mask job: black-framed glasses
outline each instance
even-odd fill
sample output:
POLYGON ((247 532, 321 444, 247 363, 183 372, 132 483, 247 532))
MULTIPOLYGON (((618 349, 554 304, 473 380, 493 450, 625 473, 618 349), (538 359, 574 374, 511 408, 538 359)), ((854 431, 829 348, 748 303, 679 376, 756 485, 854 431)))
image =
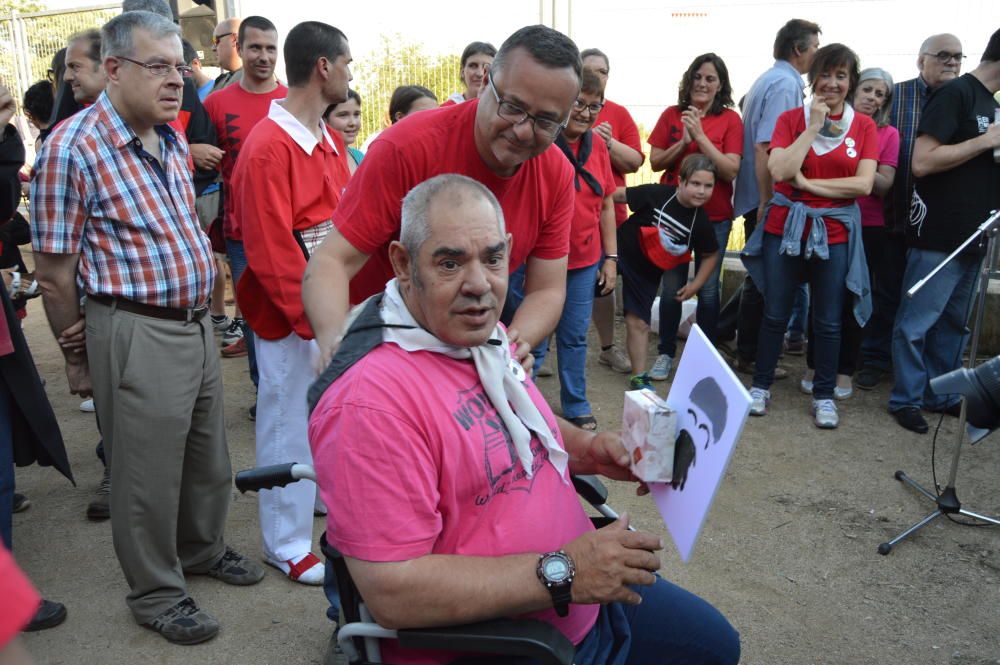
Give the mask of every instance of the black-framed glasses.
POLYGON ((952 53, 945 51, 940 51, 936 53, 923 53, 923 55, 934 57, 937 60, 942 64, 946 64, 953 59, 957 63, 961 63, 967 56, 960 52, 956 53, 952 53))
POLYGON ((232 36, 236 33, 232 32, 227 32, 229 33, 225 33, 218 35, 213 35, 212 39, 212 43, 214 46, 218 46, 224 37, 232 36))
POLYGON ((193 75, 193 68, 187 65, 173 65, 165 63, 146 63, 122 56, 113 56, 119 59, 141 66, 156 76, 161 77, 166 77, 172 70, 176 70, 182 78, 187 78, 193 75))
POLYGON ((492 74, 487 74, 488 85, 494 96, 498 105, 496 114, 502 119, 515 125, 530 120, 535 131, 554 138, 567 124, 550 118, 534 116, 515 104, 504 100, 498 92, 492 80, 492 74))
POLYGON ((585 110, 589 111, 590 115, 595 116, 604 108, 605 104, 603 103, 584 104, 580 99, 576 99, 573 106, 574 110, 581 113, 585 110))

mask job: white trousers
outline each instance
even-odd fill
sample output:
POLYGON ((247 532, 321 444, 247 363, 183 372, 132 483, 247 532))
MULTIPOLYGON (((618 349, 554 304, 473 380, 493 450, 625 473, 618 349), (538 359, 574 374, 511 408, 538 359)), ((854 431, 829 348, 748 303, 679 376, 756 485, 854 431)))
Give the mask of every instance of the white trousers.
MULTIPOLYGON (((256 463, 258 467, 289 462, 312 464, 307 430, 308 420, 306 393, 315 373, 315 361, 320 353, 315 341, 306 341, 293 333, 280 340, 266 340, 254 335, 259 376, 256 423, 256 463)), ((314 509, 317 494, 315 482, 301 480, 286 487, 259 491, 259 508, 264 557, 280 561, 298 558, 311 551, 314 509)))

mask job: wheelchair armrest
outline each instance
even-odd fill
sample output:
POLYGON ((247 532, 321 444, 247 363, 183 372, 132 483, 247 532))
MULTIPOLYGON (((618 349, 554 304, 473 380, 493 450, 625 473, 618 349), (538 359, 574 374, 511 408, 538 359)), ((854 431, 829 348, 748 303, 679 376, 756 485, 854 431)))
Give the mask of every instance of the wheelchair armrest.
POLYGON ((574 645, 553 624, 533 619, 498 619, 489 621, 450 627, 399 630, 397 636, 401 647, 416 649, 429 649, 513 656, 529 657, 544 665, 572 665, 575 651, 574 645))
POLYGON ((591 506, 595 507, 606 504, 608 497, 608 493, 607 489, 601 481, 595 475, 573 475, 572 480, 576 492, 588 502, 591 506))

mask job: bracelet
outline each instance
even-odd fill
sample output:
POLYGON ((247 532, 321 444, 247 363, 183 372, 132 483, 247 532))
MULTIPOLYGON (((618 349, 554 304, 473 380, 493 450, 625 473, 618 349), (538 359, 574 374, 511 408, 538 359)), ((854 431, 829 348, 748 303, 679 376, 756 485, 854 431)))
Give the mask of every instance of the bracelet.
POLYGON ((619 258, 617 254, 606 254, 604 258, 605 261, 610 260, 614 260, 612 261, 618 262, 619 258))

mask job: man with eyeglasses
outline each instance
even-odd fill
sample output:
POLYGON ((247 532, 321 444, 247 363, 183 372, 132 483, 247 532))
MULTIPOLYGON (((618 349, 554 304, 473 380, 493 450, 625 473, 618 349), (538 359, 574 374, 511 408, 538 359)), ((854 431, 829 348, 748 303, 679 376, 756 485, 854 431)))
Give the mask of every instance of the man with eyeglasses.
POLYGON ((861 351, 862 365, 855 379, 855 385, 862 390, 873 390, 890 371, 893 326, 900 303, 903 276, 906 262, 906 229, 909 224, 914 179, 911 169, 911 162, 922 112, 932 92, 959 76, 964 57, 960 40, 950 33, 929 36, 921 45, 916 63, 919 71, 918 77, 895 84, 889 116, 890 124, 898 129, 900 140, 900 151, 893 187, 885 198, 886 232, 879 279, 872 283, 873 307, 872 316, 865 328, 861 351))
POLYGON ((399 235, 401 200, 411 188, 435 175, 452 172, 466 175, 486 185, 499 199, 513 237, 510 271, 526 265, 526 291, 523 303, 507 322, 521 360, 555 328, 564 304, 570 226, 574 209, 573 168, 552 143, 565 124, 580 88, 581 64, 577 48, 570 38, 544 26, 529 26, 516 31, 501 47, 488 74, 486 88, 475 101, 411 116, 386 130, 373 144, 353 177, 333 218, 335 228, 312 256, 303 282, 303 298, 325 365, 338 345, 349 306, 381 291, 393 275, 387 245, 399 235))
POLYGON ((33 247, 46 313, 55 336, 79 324, 81 317, 79 284, 85 294, 86 341, 83 347, 62 346, 71 393, 93 395, 104 433, 111 478, 111 523, 114 548, 130 588, 127 603, 136 621, 174 643, 191 644, 211 639, 219 632, 219 621, 200 610, 186 589, 185 574, 205 574, 234 585, 255 584, 265 575, 260 565, 227 547, 223 535, 229 502, 230 467, 223 414, 222 378, 206 308, 215 271, 209 244, 195 217, 193 187, 186 140, 168 124, 180 113, 185 74, 179 28, 161 15, 131 10, 112 19, 102 28, 102 58, 109 85, 94 104, 58 126, 38 156, 31 194, 33 247))
POLYGON ((212 92, 220 90, 240 80, 243 74, 243 63, 237 47, 241 19, 237 17, 230 17, 218 23, 213 32, 212 43, 212 49, 217 56, 222 73, 216 79, 212 92))
MULTIPOLYGON (((976 69, 938 88, 923 109, 917 130, 910 164, 915 182, 906 233, 907 249, 901 289, 906 291, 927 275, 966 240, 1000 205, 1000 164, 994 160, 994 151, 1000 144, 1000 123, 995 122, 999 106, 994 96, 1000 89, 1000 29, 993 34, 976 69)), ((968 339, 966 325, 986 245, 980 242, 971 244, 911 298, 902 298, 895 318, 892 340, 894 380, 888 408, 903 428, 923 434, 929 429, 919 409, 958 416, 961 402, 960 395, 935 395, 929 387, 930 379, 961 367, 963 351, 968 339)), ((957 49, 933 58, 946 67, 961 59, 957 49)))

